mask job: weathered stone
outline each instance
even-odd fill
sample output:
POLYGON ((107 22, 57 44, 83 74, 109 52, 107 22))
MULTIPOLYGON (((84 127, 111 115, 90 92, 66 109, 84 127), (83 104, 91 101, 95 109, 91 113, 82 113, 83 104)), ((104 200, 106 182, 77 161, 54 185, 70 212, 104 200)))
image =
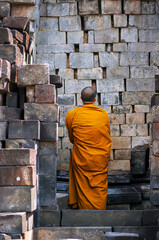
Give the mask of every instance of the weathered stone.
POLYGON ((70 55, 69 64, 71 68, 93 68, 93 53, 70 53, 70 55))
POLYGON ((121 125, 121 136, 136 136, 136 125, 126 124, 128 125, 121 125))
POLYGON ((26 87, 26 96, 27 102, 32 103, 30 102, 35 102, 35 86, 30 86, 26 87))
POLYGON ((119 125, 114 124, 116 125, 111 125, 110 128, 111 136, 119 136, 120 134, 120 132, 119 125))
POLYGON ((131 113, 129 114, 130 113, 126 114, 126 123, 129 124, 144 124, 145 122, 145 114, 143 113, 131 113))
POLYGON ((2 141, 6 140, 7 134, 7 126, 8 126, 7 122, 0 122, 0 141, 2 141))
POLYGON ((54 31, 40 31, 38 35, 38 45, 48 45, 65 44, 66 42, 66 34, 64 32, 54 31))
POLYGON ((142 2, 142 13, 145 14, 155 14, 155 2, 142 2))
POLYGON ((62 145, 63 149, 72 149, 73 145, 69 140, 69 137, 64 137, 62 140, 62 145))
POLYGON ((139 38, 140 42, 159 42, 159 30, 139 30, 139 38))
POLYGON ((9 91, 9 84, 7 80, 1 80, 0 83, 0 92, 3 93, 8 93, 9 91))
POLYGON ((7 60, 3 60, 2 63, 2 72, 1 79, 4 79, 10 81, 11 79, 10 80, 11 76, 11 65, 7 60))
POLYGON ((37 54, 36 57, 36 64, 43 64, 47 63, 49 64, 50 74, 54 74, 55 73, 54 60, 54 54, 37 54))
POLYGON ((13 108, 4 106, 0 106, 0 121, 8 121, 16 119, 20 119, 21 117, 22 110, 18 108, 13 108))
POLYGON ((65 16, 69 15, 69 4, 67 3, 58 4, 54 3, 48 3, 47 6, 47 16, 59 17, 60 16, 65 16))
POLYGON ((130 26, 134 26, 140 29, 144 29, 148 30, 150 29, 154 29, 158 30, 157 24, 159 20, 159 16, 157 15, 130 15, 129 20, 129 22, 130 26))
POLYGON ((120 15, 114 15, 114 27, 126 27, 127 25, 127 15, 122 14, 120 15))
POLYGON ((62 221, 62 226, 89 226, 135 226, 139 226, 141 225, 142 211, 128 211, 130 210, 117 211, 113 210, 105 211, 93 210, 95 211, 83 210, 80 211, 76 210, 63 210, 62 212, 63 216, 62 221))
POLYGON ((94 31, 88 31, 88 43, 93 44, 94 44, 94 31))
POLYGON ((153 65, 158 66, 159 64, 159 54, 157 53, 151 53, 151 55, 150 59, 151 65, 153 65))
POLYGON ((131 158, 131 150, 115 150, 115 159, 118 160, 123 160, 121 159, 126 160, 132 159, 131 158))
POLYGON ((121 41, 124 42, 137 42, 138 40, 138 32, 137 28, 126 28, 124 29, 125 28, 121 29, 121 41))
POLYGON ((10 4, 7 2, 1 2, 0 5, 0 18, 8 17, 10 14, 10 4))
POLYGON ((102 93, 101 96, 101 105, 105 104, 108 105, 119 105, 120 102, 119 97, 119 93, 114 92, 112 93, 102 93))
POLYGON ((36 187, 15 187, 11 186, 13 187, 1 187, 0 190, 0 211, 4 211, 9 212, 11 211, 16 212, 20 211, 24 212, 28 211, 29 212, 36 210, 37 206, 37 192, 36 187))
POLYGON ((129 137, 112 137, 112 149, 124 149, 131 148, 131 138, 129 137))
POLYGON ((150 185, 151 189, 159 189, 159 176, 151 176, 150 181, 150 185))
POLYGON ((97 30, 105 28, 111 28, 111 17, 109 16, 85 16, 84 19, 84 29, 87 30, 97 30))
POLYGON ((148 53, 146 52, 151 52, 153 48, 154 53, 156 51, 159 51, 159 44, 157 43, 150 43, 152 42, 148 43, 144 43, 140 42, 141 43, 129 43, 128 46, 128 50, 131 52, 144 52, 148 53))
POLYGON ((149 161, 149 147, 146 145, 142 146, 136 146, 136 147, 132 149, 131 156, 131 171, 132 175, 140 175, 145 174, 147 169, 148 169, 149 161))
POLYGON ((124 12, 127 14, 140 14, 141 12, 141 1, 139 0, 124 0, 124 12))
POLYGON ((104 52, 105 50, 105 44, 80 44, 79 47, 79 51, 83 53, 84 52, 104 52))
POLYGON ((0 166, 20 166, 35 165, 36 163, 36 151, 32 149, 11 149, 7 148, 9 149, 0 149, 1 157, 0 166))
POLYGON ((76 32, 68 32, 67 35, 68 40, 68 44, 76 44, 83 43, 83 39, 84 35, 83 31, 80 31, 76 32))
POLYGON ((19 43, 23 44, 24 40, 23 39, 23 33, 22 35, 19 31, 15 30, 10 31, 12 32, 13 36, 19 43))
POLYGON ((154 140, 153 138, 152 147, 152 151, 154 156, 159 156, 159 141, 158 140, 154 140))
POLYGON ((123 239, 128 240, 126 239, 133 240, 138 240, 139 238, 139 234, 133 233, 128 233, 112 232, 108 232, 106 233, 105 234, 105 240, 115 240, 113 239, 118 240, 125 240, 123 239))
POLYGON ((57 31, 58 29, 58 18, 52 18, 44 17, 46 18, 42 17, 44 18, 41 17, 40 20, 40 30, 46 30, 44 31, 48 30, 57 31))
POLYGON ((152 123, 152 139, 155 140, 159 140, 159 123, 158 122, 156 123, 152 123))
POLYGON ((56 75, 50 75, 50 83, 55 85, 57 89, 58 88, 61 88, 62 86, 62 78, 60 76, 56 75))
POLYGON ((127 52, 127 43, 117 43, 113 44, 113 51, 116 52, 127 52))
POLYGON ((14 17, 14 16, 17 17, 22 17, 24 16, 31 20, 35 20, 36 18, 36 7, 35 5, 31 5, 19 4, 18 7, 18 9, 16 5, 12 5, 11 12, 11 16, 14 17))
POLYGON ((150 201, 152 205, 157 205, 158 207, 159 203, 159 190, 157 189, 151 189, 150 196, 150 201))
MULTIPOLYGON (((50 210, 41 209, 40 214, 40 225, 41 227, 45 227, 48 226, 46 227, 60 226, 60 211, 50 210)), ((36 236, 36 233, 35 234, 36 236)))
POLYGON ((77 78, 80 79, 101 79, 103 78, 102 69, 103 68, 93 68, 91 69, 78 69, 77 72, 77 78))
POLYGON ((0 54, 0 58, 3 58, 1 59, 6 60, 10 62, 11 63, 16 63, 14 64, 18 65, 22 63, 22 61, 19 48, 15 45, 11 44, 13 45, 5 44, 0 44, 0 50, 1 48, 0 54))
POLYGON ((118 92, 118 91, 120 92, 124 91, 124 81, 123 79, 111 80, 104 79, 102 80, 97 80, 97 91, 98 93, 105 92, 118 92))
POLYGON ((95 43, 110 43, 119 42, 119 34, 118 29, 109 28, 111 29, 97 30, 95 32, 95 43))
POLYGON ((57 141, 58 135, 58 125, 57 123, 47 122, 41 122, 40 127, 40 140, 43 141, 57 141))
POLYGON ((33 140, 17 139, 13 139, 11 140, 7 139, 5 143, 6 143, 6 148, 12 148, 10 149, 15 148, 25 148, 36 149, 38 148, 38 144, 37 141, 33 140))
POLYGON ((64 53, 62 52, 67 53, 74 52, 74 45, 72 44, 64 44, 62 45, 55 45, 49 46, 51 45, 47 46, 38 46, 37 49, 37 53, 50 53, 48 54, 55 53, 64 53))
POLYGON ((59 105, 75 105, 75 95, 67 94, 68 95, 64 94, 66 95, 58 95, 58 101, 57 101, 59 105))
POLYGON ((40 187, 39 191, 39 195, 40 205, 39 203, 40 207, 48 207, 53 205, 54 204, 54 200, 56 195, 56 189, 54 188, 47 190, 49 189, 41 189, 40 187))
POLYGON ((89 86, 91 86, 91 80, 66 80, 65 83, 65 91, 66 95, 68 93, 80 93, 83 88, 89 86))
POLYGON ((26 31, 23 31, 22 34, 23 34, 23 44, 25 48, 27 51, 29 50, 30 51, 29 47, 31 47, 31 43, 29 41, 31 39, 29 38, 29 34, 26 31), (30 46, 29 46, 30 45, 30 46))
POLYGON ((71 16, 69 17, 60 17, 59 20, 60 31, 81 31, 81 20, 80 16, 71 16))
POLYGON ((130 105, 122 105, 118 106, 113 106, 113 113, 118 114, 128 113, 132 113, 132 106, 130 105))
POLYGON ((99 54, 99 58, 100 66, 103 67, 111 67, 118 66, 119 64, 119 57, 118 53, 104 53, 100 52, 99 54))
POLYGON ((130 52, 128 53, 121 53, 120 64, 122 66, 130 66, 128 65, 132 66, 136 65, 139 66, 143 66, 148 65, 148 53, 136 53, 130 52))
POLYGON ((153 92, 123 92, 122 95, 122 103, 125 105, 131 104, 132 105, 136 105, 134 104, 138 105, 140 104, 142 105, 146 105, 150 104, 152 95, 153 95, 153 92))
POLYGON ((154 94, 151 99, 151 104, 152 112, 154 108, 154 114, 155 112, 154 116, 154 118, 156 114, 157 116, 159 101, 159 94, 154 94))
POLYGON ((36 103, 25 103, 24 106, 24 119, 27 120, 38 120, 43 121, 58 122, 59 118, 59 109, 57 104, 50 104, 44 103, 40 104, 36 103))
POLYGON ((122 10, 121 7, 121 0, 112 0, 114 1, 108 0, 102 0, 101 3, 102 10, 102 14, 120 14, 122 10))
POLYGON ((8 28, 0 28, 0 44, 13 44, 13 37, 10 29, 8 28))
POLYGON ((129 68, 127 67, 107 67, 107 78, 110 79, 124 79, 129 77, 129 68))
MULTIPOLYGON (((26 218, 26 213, 22 212, 24 213, 17 212, 19 213, 0 213, 0 232, 11 233, 23 233, 27 231, 26 218)), ((8 238, 1 238, 4 239, 10 239, 8 238)))
POLYGON ((40 139, 40 122, 35 120, 14 120, 9 122, 8 137, 10 139, 40 139))
POLYGON ((49 191, 56 188, 56 176, 52 176, 51 174, 51 176, 45 175, 39 175, 39 188, 42 189, 47 189, 49 191))
POLYGON ((20 167, 16 167, 10 166, 12 167, 0 167, 0 186, 35 186, 36 184, 36 167, 34 166, 20 167))
POLYGON ((117 170, 122 171, 130 171, 130 160, 111 160, 113 161, 109 161, 108 166, 108 170, 111 171, 119 171, 117 170))
POLYGON ((35 102, 38 103, 56 103, 56 89, 54 85, 52 84, 37 84, 39 85, 35 85, 35 102))
POLYGON ((138 136, 136 137, 132 137, 132 148, 133 148, 139 145, 150 144, 150 139, 151 141, 150 136, 138 136))
POLYGON ((6 27, 13 29, 18 29, 24 31, 26 28, 29 22, 29 19, 26 17, 21 17, 23 16, 19 17, 15 17, 11 16, 13 17, 7 17, 3 18, 3 26, 6 27))
POLYGON ((39 156, 46 156, 57 155, 58 148, 57 143, 58 142, 44 142, 40 141, 39 146, 39 156))
POLYGON ((0 234, 0 240, 11 240, 11 236, 4 234, 0 234))
POLYGON ((80 0, 78 1, 79 7, 79 15, 86 15, 93 14, 97 14, 99 13, 98 0, 95 0, 91 2, 87 0, 80 0))
POLYGON ((55 69, 59 69, 60 68, 65 69, 67 66, 67 55, 63 53, 59 53, 61 54, 55 54, 55 69))

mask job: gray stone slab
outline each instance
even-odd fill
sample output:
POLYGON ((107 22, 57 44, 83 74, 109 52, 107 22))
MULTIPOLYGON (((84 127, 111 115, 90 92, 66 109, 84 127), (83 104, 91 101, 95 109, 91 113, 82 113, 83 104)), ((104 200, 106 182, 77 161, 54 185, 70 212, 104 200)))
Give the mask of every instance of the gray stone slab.
POLYGON ((128 233, 112 232, 107 232, 105 235, 105 240, 125 240, 123 239, 128 240, 138 240, 139 238, 139 234, 132 233, 128 233))
POLYGON ((143 211, 142 224, 144 226, 157 226, 158 224, 157 219, 158 221, 159 215, 159 210, 146 210, 148 211, 143 211))
POLYGON ((108 28, 111 28, 111 16, 85 16, 84 19, 84 29, 87 30, 96 30, 108 28))
POLYGON ((27 139, 29 140, 23 139, 14 139, 8 140, 10 139, 6 139, 5 144, 6 142, 6 148, 22 148, 20 147, 24 148, 37 149, 38 149, 38 142, 33 140, 27 139))
POLYGON ((92 211, 88 210, 79 210, 81 211, 75 210, 63 210, 62 213, 62 226, 111 226, 120 226, 118 225, 127 226, 139 226, 141 225, 142 211, 129 211, 125 210, 121 211, 109 210, 108 211, 96 210, 92 211))
POLYGON ((10 93, 8 93, 6 97, 6 106, 11 107, 17 108, 18 106, 18 93, 14 92, 10 93))
POLYGON ((95 43, 110 43, 119 42, 119 34, 118 29, 109 28, 111 29, 97 30, 95 32, 95 43))
POLYGON ((58 139, 58 125, 57 123, 47 122, 41 122, 40 125, 40 140, 43 141, 57 141, 58 139))
POLYGON ((40 188, 39 191, 39 198, 40 206, 43 207, 48 207, 53 205, 54 204, 54 200, 56 195, 56 189, 52 187, 51 189, 44 189, 40 188))
POLYGON ((69 64, 71 68, 93 68, 93 53, 70 53, 70 55, 69 64))
MULTIPOLYGON (((49 210, 48 208, 48 210, 42 209, 40 212, 40 227, 55 227, 60 226, 60 211, 53 210, 49 210)), ((46 234, 48 233, 46 232, 45 232, 46 234)))
POLYGON ((22 118, 21 117, 22 110, 18 108, 13 108, 4 106, 0 106, 0 121, 8 121, 18 119, 22 118))
POLYGON ((40 175, 50 175, 55 176, 56 174, 56 173, 57 157, 54 155, 50 155, 52 156, 39 156, 39 171, 40 175))
POLYGON ((81 31, 81 20, 80 16, 71 16, 69 17, 60 17, 59 20, 60 31, 81 31))
POLYGON ((57 155, 58 148, 57 143, 58 142, 46 142, 40 141, 39 146, 39 156, 46 156, 57 155))

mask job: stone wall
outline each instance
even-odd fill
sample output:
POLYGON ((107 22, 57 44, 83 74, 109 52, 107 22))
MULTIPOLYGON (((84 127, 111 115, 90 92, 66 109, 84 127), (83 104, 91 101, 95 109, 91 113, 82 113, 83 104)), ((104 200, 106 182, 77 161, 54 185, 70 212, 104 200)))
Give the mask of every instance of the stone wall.
POLYGON ((151 120, 150 107, 151 98, 154 92, 154 75, 159 73, 159 5, 157 0, 146 1, 136 0, 95 0, 91 1, 87 0, 56 0, 44 0, 41 6, 41 12, 37 46, 37 51, 36 62, 41 63, 48 62, 52 73, 57 73, 63 77, 63 87, 58 92, 58 102, 60 106, 59 149, 59 154, 58 169, 68 169, 69 158, 72 146, 69 141, 64 120, 68 111, 82 104, 80 97, 80 92, 83 87, 88 86, 93 86, 97 91, 97 100, 96 105, 106 110, 110 117, 112 142, 112 149, 111 160, 109 164, 109 169, 114 170, 118 169, 126 170, 130 170, 130 155, 131 149, 138 145, 146 144, 150 142, 150 124, 151 120))

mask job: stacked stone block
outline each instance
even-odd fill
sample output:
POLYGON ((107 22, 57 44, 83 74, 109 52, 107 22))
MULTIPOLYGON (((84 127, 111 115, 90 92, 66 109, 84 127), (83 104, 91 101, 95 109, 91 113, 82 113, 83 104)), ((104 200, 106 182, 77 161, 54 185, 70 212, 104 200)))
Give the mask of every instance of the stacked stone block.
POLYGON ((159 177, 158 168, 159 146, 159 132, 158 128, 159 124, 159 106, 158 108, 159 102, 159 93, 158 95, 159 89, 159 76, 157 75, 156 74, 155 88, 156 92, 153 96, 151 100, 152 121, 152 141, 150 158, 151 170, 151 179, 150 183, 151 191, 151 203, 158 206, 159 204, 159 182, 158 184, 159 177))
POLYGON ((60 74, 64 80, 64 86, 58 90, 58 101, 60 108, 59 149, 59 154, 58 169, 68 169, 69 158, 72 146, 69 142, 64 120, 68 111, 81 105, 80 92, 86 86, 93 86, 97 91, 97 100, 96 105, 106 110, 110 117, 112 141, 112 151, 111 160, 109 166, 109 170, 130 170, 130 155, 125 158, 122 154, 117 158, 118 151, 130 151, 136 146, 150 143, 150 103, 155 87, 154 75, 158 73, 158 53, 159 49, 158 38, 158 21, 159 21, 157 1, 126 0, 110 1, 106 0, 94 1, 83 0, 77 1, 53 1, 45 0, 41 6, 41 13, 37 47, 37 54, 36 59, 37 63, 49 62, 50 66, 51 72, 60 74))

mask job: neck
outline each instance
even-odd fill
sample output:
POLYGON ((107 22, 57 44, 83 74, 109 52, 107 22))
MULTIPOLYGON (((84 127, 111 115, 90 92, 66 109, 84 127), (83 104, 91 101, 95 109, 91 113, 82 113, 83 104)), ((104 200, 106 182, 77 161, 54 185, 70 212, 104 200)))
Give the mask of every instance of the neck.
POLYGON ((94 102, 83 102, 83 105, 88 104, 94 104, 94 102))

